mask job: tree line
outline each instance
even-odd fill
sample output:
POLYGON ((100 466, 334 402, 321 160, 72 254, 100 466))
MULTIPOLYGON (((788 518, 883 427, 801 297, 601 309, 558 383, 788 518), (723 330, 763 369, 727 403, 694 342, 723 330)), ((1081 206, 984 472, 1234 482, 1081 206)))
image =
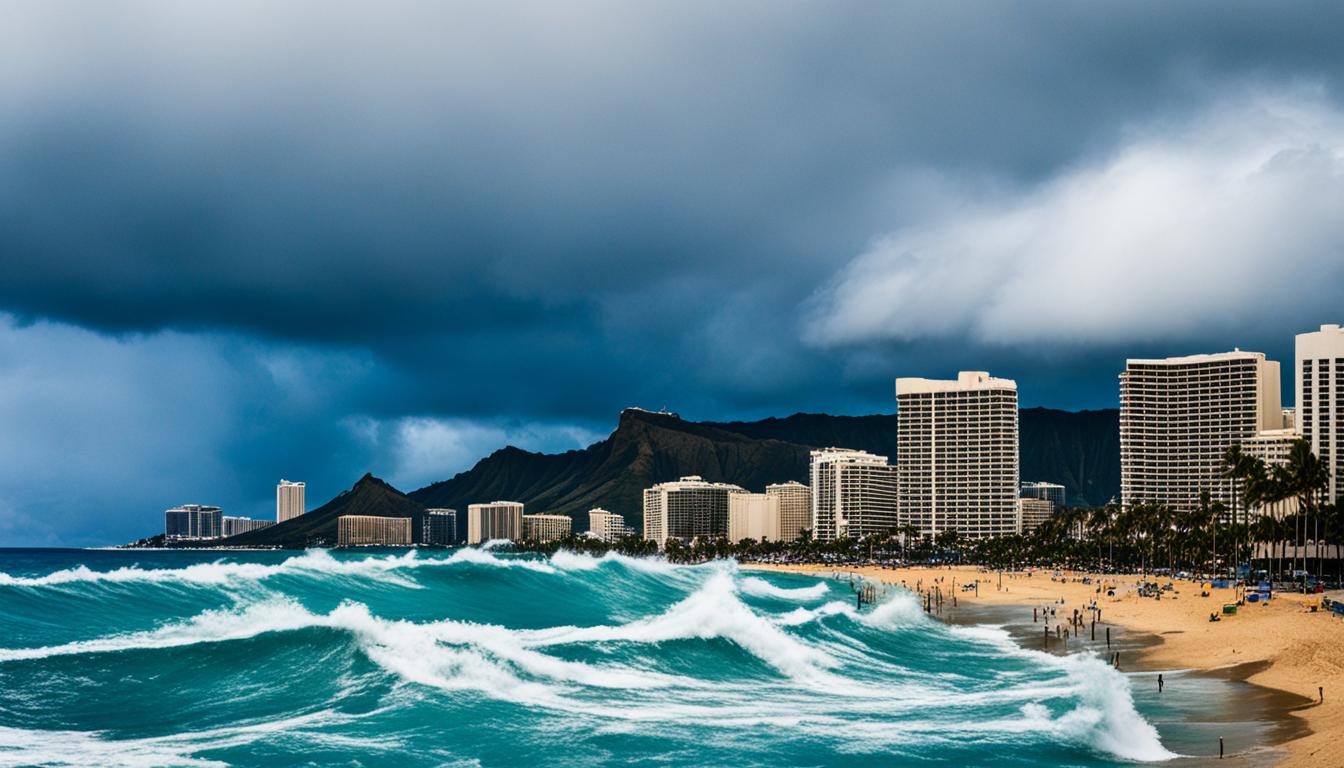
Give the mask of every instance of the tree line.
MULTIPOLYGON (((1308 571, 1322 578, 1325 564, 1321 548, 1344 544, 1344 518, 1338 505, 1326 499, 1330 471, 1303 439, 1295 441, 1282 464, 1269 464, 1233 445, 1225 452, 1217 482, 1226 483, 1226 505, 1206 489, 1188 509, 1157 502, 1059 510, 1031 533, 970 540, 952 528, 927 537, 908 524, 881 534, 822 542, 813 540, 808 530, 797 541, 775 542, 748 540, 732 542, 723 537, 702 537, 690 543, 670 539, 661 554, 672 562, 701 562, 719 557, 758 561, 848 563, 866 562, 971 563, 997 568, 1036 566, 1147 573, 1159 569, 1213 576, 1263 570, 1276 582, 1294 581, 1308 571), (1316 543, 1314 559, 1307 556, 1307 544, 1316 543)), ((581 537, 572 537, 556 542, 519 544, 521 550, 549 552, 562 548, 593 554, 615 551, 634 556, 658 554, 656 543, 631 536, 612 543, 581 537)), ((1340 559, 1331 560, 1334 580, 1340 580, 1340 559)))

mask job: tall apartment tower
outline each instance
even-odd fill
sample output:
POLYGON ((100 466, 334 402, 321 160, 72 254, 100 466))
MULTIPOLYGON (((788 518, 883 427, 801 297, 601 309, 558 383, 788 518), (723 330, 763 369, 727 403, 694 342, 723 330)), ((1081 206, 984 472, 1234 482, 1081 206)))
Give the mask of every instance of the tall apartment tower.
POLYGON ((696 538, 710 538, 728 535, 729 507, 729 495, 736 493, 745 493, 745 489, 731 484, 706 482, 701 476, 686 476, 676 481, 661 483, 645 490, 643 498, 644 539, 657 542, 660 549, 665 547, 668 539, 677 539, 687 543, 696 538))
POLYGON ((280 523, 301 515, 305 513, 305 482, 292 482, 282 479, 276 489, 276 522, 280 523))
POLYGON ((523 536, 523 503, 508 501, 496 501, 489 503, 469 504, 468 509, 467 544, 477 544, 494 539, 520 540, 523 536))
POLYGON ((426 510, 422 520, 420 543, 428 545, 450 545, 457 542, 457 513, 455 509, 439 508, 431 508, 426 510))
POLYGON ((900 523, 914 525, 924 537, 955 529, 965 537, 980 538, 1013 534, 1017 528, 1017 500, 1019 493, 1019 430, 1017 385, 1013 380, 994 378, 985 372, 962 371, 956 380, 934 380, 919 378, 898 378, 895 382, 898 424, 897 442, 900 489, 900 523))
POLYGON ((866 535, 889 532, 898 526, 898 469, 888 463, 887 457, 860 451, 833 447, 812 451, 810 470, 812 498, 812 524, 813 538, 818 541, 831 541, 842 537, 859 538, 866 535))
POLYGON ((1237 351, 1155 359, 1130 359, 1120 378, 1120 408, 1121 492, 1123 505, 1157 501, 1181 510, 1197 506, 1201 491, 1209 491, 1214 499, 1230 505, 1231 483, 1221 476, 1223 456, 1228 447, 1255 437, 1259 432, 1280 428, 1282 421, 1278 362, 1266 360, 1263 353, 1237 351))
POLYGON ((812 495, 810 487, 794 480, 785 483, 768 485, 765 490, 766 494, 779 499, 780 530, 779 535, 781 541, 794 541, 801 537, 803 530, 812 528, 812 495))
POLYGON ((1344 484, 1340 479, 1344 474, 1344 408, 1344 331, 1339 324, 1321 325, 1319 331, 1296 335, 1295 375, 1296 387, 1296 428, 1329 471, 1328 500, 1337 500, 1344 491, 1344 484))

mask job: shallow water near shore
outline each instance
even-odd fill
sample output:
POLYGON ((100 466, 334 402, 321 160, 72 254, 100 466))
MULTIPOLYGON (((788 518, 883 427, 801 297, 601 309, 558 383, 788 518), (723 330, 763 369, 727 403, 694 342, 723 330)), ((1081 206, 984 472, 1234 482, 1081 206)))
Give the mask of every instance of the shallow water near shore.
POLYGON ((946 603, 936 615, 952 624, 1000 626, 1023 647, 1053 654, 1084 653, 1109 661, 1112 653, 1119 653, 1121 672, 1129 681, 1136 708, 1157 728, 1164 747, 1181 756, 1167 763, 1172 766, 1266 766, 1275 763, 1286 754, 1281 745, 1306 733, 1306 723, 1290 713, 1311 701, 1293 694, 1248 683, 1247 678, 1263 665, 1254 663, 1213 671, 1173 669, 1151 663, 1148 652, 1164 642, 1161 636, 1131 631, 1120 625, 1099 624, 1095 641, 1087 624, 1075 636, 1062 640, 1044 631, 1045 622, 1035 622, 1029 605, 992 605, 963 603, 954 608, 946 603), (1222 760, 1218 755, 1220 737, 1226 754, 1222 760), (1165 681, 1159 692, 1158 675, 1165 681))
MULTIPOLYGON (((0 550, 0 765, 192 765, 359 764, 364 766, 673 764, 1109 766, 1208 754, 1210 710, 1245 693, 1234 679, 1173 675, 1160 698, 1143 674, 1127 675, 1086 654, 1059 656, 1024 648, 993 621, 951 625, 929 617, 905 590, 887 590, 877 604, 856 611, 848 582, 740 569, 730 562, 678 567, 659 560, 558 554, 551 558, 464 549, 434 552, 240 552, 0 550)), ((1274 724, 1245 709, 1220 713, 1244 718, 1235 730, 1247 750, 1269 740, 1274 724)))

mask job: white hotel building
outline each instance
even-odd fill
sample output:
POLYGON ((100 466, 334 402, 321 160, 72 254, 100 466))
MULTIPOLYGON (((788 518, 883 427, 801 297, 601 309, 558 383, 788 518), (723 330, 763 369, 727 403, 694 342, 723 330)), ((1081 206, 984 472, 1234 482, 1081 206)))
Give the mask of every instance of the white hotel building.
POLYGON ((828 448, 811 452, 810 484, 812 493, 812 528, 814 541, 831 541, 841 537, 859 538, 866 535, 889 532, 898 526, 898 487, 897 467, 890 465, 886 456, 872 454, 862 451, 839 448, 828 448))
POLYGON ((1214 499, 1230 505, 1231 483, 1221 476, 1223 455, 1229 446, 1250 440, 1266 430, 1280 429, 1283 423, 1278 363, 1266 360, 1263 353, 1238 351, 1156 359, 1130 359, 1120 378, 1120 403, 1121 492, 1123 505, 1157 501, 1179 509, 1189 509, 1198 503, 1201 491, 1208 490, 1214 499))
POLYGON ((794 480, 785 483, 766 485, 765 494, 778 498, 780 526, 779 535, 782 541, 794 541, 801 537, 803 530, 812 528, 812 495, 810 487, 794 480))
POLYGON ((729 495, 729 517, 728 540, 735 543, 747 539, 776 542, 781 540, 779 497, 763 493, 734 493, 729 495))
POLYGON ((1344 492, 1344 485, 1340 479, 1344 474, 1344 391, 1344 331, 1338 323, 1320 326, 1320 330, 1296 335, 1295 375, 1296 391, 1296 427, 1302 438, 1307 441, 1325 466, 1330 475, 1327 500, 1337 500, 1344 492))
POLYGON ((896 378, 898 430, 899 504, 901 522, 914 525, 924 537, 952 529, 972 539, 1013 534, 1018 528, 1019 464, 1019 431, 1017 386, 1013 380, 990 377, 987 372, 962 371, 956 380, 896 378))
POLYGON ((518 540, 523 537, 523 503, 508 501, 496 501, 489 503, 478 503, 468 505, 467 544, 478 544, 495 539, 518 540))
POLYGON ((589 520, 589 535, 608 543, 613 543, 625 536, 631 535, 635 532, 625 524, 624 517, 620 514, 611 512, 601 508, 593 508, 588 512, 589 520))
POLYGON ((523 532, 522 539, 542 543, 562 540, 570 536, 572 527, 572 519, 566 515, 546 514, 524 514, 522 518, 523 532))
POLYGON ((282 479, 276 489, 276 523, 282 522, 300 516, 305 513, 305 482, 293 482, 282 479))

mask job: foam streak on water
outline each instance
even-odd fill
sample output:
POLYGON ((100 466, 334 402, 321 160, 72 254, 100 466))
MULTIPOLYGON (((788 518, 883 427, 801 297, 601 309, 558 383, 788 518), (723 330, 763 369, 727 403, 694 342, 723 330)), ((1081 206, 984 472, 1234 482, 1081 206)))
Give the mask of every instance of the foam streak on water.
POLYGON ((741 572, 732 562, 685 567, 653 559, 559 553, 548 560, 491 549, 422 554, 266 553, 214 556, 204 553, 0 553, 0 616, 13 619, 12 631, 0 637, 0 765, 263 765, 298 762, 376 765, 600 765, 642 760, 674 765, 878 765, 938 756, 955 764, 1107 765, 1172 757, 1134 703, 1127 679, 1094 658, 1054 658, 1018 648, 998 629, 945 627, 922 614, 915 598, 899 592, 878 606, 855 610, 846 585, 792 575, 741 572))

